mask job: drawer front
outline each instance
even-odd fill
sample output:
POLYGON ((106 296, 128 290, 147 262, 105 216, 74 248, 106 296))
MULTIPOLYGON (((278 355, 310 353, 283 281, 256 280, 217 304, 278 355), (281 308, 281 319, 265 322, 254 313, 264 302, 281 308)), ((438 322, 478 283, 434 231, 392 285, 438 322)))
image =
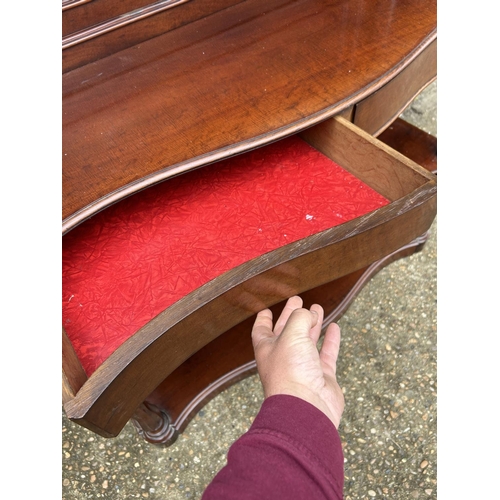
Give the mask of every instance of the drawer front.
POLYGON ((377 136, 391 124, 421 91, 425 87, 435 79, 437 74, 437 40, 435 40, 402 72, 379 90, 362 101, 355 106, 353 122, 360 128, 375 136, 377 136))

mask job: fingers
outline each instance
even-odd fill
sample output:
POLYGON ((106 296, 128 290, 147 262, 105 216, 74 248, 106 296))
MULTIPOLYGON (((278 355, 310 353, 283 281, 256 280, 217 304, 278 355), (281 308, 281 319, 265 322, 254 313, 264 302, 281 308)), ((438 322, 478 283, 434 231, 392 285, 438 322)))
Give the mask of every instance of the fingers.
POLYGON ((306 338, 310 341, 310 332, 313 327, 318 324, 318 313, 316 310, 310 311, 303 308, 297 308, 291 313, 285 326, 280 336, 280 341, 283 336, 283 341, 293 339, 306 338))
POLYGON ((274 329, 274 333, 276 336, 280 335, 284 328, 293 311, 302 307, 303 303, 302 299, 298 296, 292 296, 287 302, 280 316, 277 321, 274 329))
POLYGON ((311 312, 316 312, 318 316, 316 324, 312 328, 310 332, 310 336, 314 343, 316 344, 318 341, 321 333, 324 315, 324 311, 322 307, 318 304, 314 304, 310 307, 311 312))
POLYGON ((302 308, 303 304, 303 300, 298 296, 292 296, 287 302, 279 317, 273 331, 272 318, 272 312, 268 309, 261 311, 257 316, 252 331, 252 339, 254 347, 264 338, 270 338, 279 336, 286 328, 291 334, 303 336, 308 336, 316 344, 321 333, 324 314, 323 308, 319 304, 314 304, 309 311, 302 308))
POLYGON ((341 335, 339 325, 332 323, 328 326, 320 353, 320 359, 322 363, 325 374, 335 377, 336 375, 336 367, 340 346, 340 339, 341 335))
POLYGON ((265 309, 257 314, 256 319, 253 326, 251 335, 252 337, 252 342, 254 350, 261 340, 274 337, 272 319, 272 313, 269 309, 265 309))

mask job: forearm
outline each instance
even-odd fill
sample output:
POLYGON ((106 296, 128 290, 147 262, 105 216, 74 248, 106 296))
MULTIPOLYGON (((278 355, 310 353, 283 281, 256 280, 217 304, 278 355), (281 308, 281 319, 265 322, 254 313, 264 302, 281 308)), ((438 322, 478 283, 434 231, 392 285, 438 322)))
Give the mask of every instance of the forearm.
POLYGON ((260 411, 250 429, 230 447, 227 464, 216 476, 203 495, 203 500, 218 500, 267 499, 286 498, 291 500, 308 499, 342 500, 343 486, 343 454, 340 438, 334 425, 323 413, 311 404, 293 396, 278 395, 265 399, 260 411))

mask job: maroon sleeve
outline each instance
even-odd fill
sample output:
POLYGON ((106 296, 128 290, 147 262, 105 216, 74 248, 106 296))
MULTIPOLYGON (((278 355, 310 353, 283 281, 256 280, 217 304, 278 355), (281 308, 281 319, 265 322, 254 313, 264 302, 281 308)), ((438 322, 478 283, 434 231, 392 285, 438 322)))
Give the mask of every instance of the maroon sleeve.
POLYGON ((343 496, 343 453, 339 435, 333 423, 318 409, 309 403, 294 396, 278 395, 266 398, 251 428, 231 446, 228 453, 227 464, 215 477, 203 494, 202 500, 280 499, 295 500, 303 499, 308 500, 341 500, 343 496))

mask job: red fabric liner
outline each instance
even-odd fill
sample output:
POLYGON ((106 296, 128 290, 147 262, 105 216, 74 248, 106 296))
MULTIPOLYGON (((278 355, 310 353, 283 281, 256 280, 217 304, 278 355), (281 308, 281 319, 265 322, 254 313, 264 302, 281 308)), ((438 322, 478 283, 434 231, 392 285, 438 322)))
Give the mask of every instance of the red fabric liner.
POLYGON ((158 314, 186 295, 227 271, 251 259, 355 218, 386 205, 390 202, 299 138, 291 137, 270 145, 185 174, 145 190, 110 207, 74 229, 63 238, 63 325, 86 372, 89 377, 113 351, 158 314))

